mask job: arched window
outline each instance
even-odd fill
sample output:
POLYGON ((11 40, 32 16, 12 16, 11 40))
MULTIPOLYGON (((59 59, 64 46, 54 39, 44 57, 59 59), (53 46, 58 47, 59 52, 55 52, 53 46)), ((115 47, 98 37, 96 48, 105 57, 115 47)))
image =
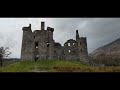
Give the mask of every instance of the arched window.
POLYGON ((82 50, 81 48, 81 52, 82 54, 82 50))

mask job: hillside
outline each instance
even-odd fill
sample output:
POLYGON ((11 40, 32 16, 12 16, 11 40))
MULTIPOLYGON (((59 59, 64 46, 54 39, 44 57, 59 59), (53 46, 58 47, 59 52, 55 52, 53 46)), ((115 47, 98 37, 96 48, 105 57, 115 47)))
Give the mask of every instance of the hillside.
POLYGON ((97 57, 98 55, 103 54, 108 56, 112 55, 119 56, 120 58, 120 38, 110 43, 99 48, 95 50, 91 53, 88 55, 92 57, 97 57))
POLYGON ((87 65, 81 63, 76 61, 72 61, 56 60, 46 60, 42 61, 35 62, 31 61, 27 61, 17 62, 9 65, 5 67, 0 68, 0 72, 38 72, 36 73, 43 72, 120 72, 120 67, 94 67, 87 65))
POLYGON ((79 63, 81 62, 70 61, 66 61, 58 60, 60 61, 56 60, 43 60, 41 61, 36 61, 38 62, 30 61, 25 61, 17 62, 13 64, 9 65, 5 67, 0 68, 0 72, 48 72, 57 71, 55 69, 59 68, 60 67, 79 67, 79 66, 83 67, 87 67, 87 65, 83 64, 79 63))

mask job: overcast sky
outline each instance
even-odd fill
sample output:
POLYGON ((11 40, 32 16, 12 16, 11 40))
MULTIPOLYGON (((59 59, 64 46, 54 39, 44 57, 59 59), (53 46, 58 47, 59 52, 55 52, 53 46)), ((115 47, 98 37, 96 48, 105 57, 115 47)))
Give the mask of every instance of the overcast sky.
POLYGON ((79 36, 82 37, 87 37, 88 49, 89 54, 91 52, 99 47, 109 43, 119 38, 120 38, 120 18, 0 18, 0 46, 9 46, 10 48, 11 53, 12 51, 11 57, 16 58, 20 58, 21 51, 22 37, 23 32, 22 31, 22 27, 27 26, 31 23, 32 31, 37 30, 39 30, 41 27, 41 21, 45 21, 45 28, 46 30, 47 26, 54 28, 54 36, 53 36, 55 41, 58 42, 59 42, 63 45, 68 39, 75 39, 76 31, 77 29, 79 32, 79 36))

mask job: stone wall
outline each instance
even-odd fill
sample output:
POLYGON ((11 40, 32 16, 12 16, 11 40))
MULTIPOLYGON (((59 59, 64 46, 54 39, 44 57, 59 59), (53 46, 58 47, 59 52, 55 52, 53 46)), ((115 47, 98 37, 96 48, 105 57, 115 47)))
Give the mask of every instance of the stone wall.
POLYGON ((41 22, 41 30, 35 30, 32 32, 31 28, 31 24, 27 27, 23 27, 23 37, 22 42, 21 55, 21 59, 24 60, 33 60, 37 59, 40 60, 53 59, 62 60, 60 59, 67 60, 87 60, 84 58, 86 58, 88 54, 87 47, 87 41, 85 37, 79 37, 78 29, 76 32, 76 40, 71 39, 67 40, 64 44, 64 46, 60 46, 62 45, 58 42, 55 42, 53 38, 53 36, 54 28, 49 27, 48 26, 46 30, 45 31, 44 22, 41 22))
POLYGON ((77 60, 78 58, 78 54, 77 50, 78 52, 77 47, 77 42, 75 40, 71 39, 70 40, 66 40, 68 41, 64 43, 64 51, 65 59, 70 60, 77 60))

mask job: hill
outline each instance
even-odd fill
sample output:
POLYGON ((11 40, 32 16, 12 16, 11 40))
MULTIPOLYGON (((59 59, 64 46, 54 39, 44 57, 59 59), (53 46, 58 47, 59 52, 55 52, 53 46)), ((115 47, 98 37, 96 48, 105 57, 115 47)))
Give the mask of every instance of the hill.
POLYGON ((114 55, 112 54, 117 55, 119 55, 120 57, 120 38, 110 43, 99 48, 95 50, 91 53, 89 54, 90 56, 95 57, 102 53, 104 53, 106 55, 114 55))
POLYGON ((101 59, 105 61, 106 59, 109 64, 111 61, 111 65, 113 62, 115 65, 115 61, 117 65, 118 64, 119 66, 120 62, 120 38, 110 43, 99 48, 95 50, 91 53, 89 55, 90 57, 98 60, 99 59, 100 60, 101 59))
POLYGON ((9 65, 5 67, 0 68, 0 72, 120 72, 120 67, 94 67, 84 64, 81 63, 77 61, 72 61, 56 60, 43 60, 41 61, 34 62, 32 61, 23 61, 14 63, 9 65))

